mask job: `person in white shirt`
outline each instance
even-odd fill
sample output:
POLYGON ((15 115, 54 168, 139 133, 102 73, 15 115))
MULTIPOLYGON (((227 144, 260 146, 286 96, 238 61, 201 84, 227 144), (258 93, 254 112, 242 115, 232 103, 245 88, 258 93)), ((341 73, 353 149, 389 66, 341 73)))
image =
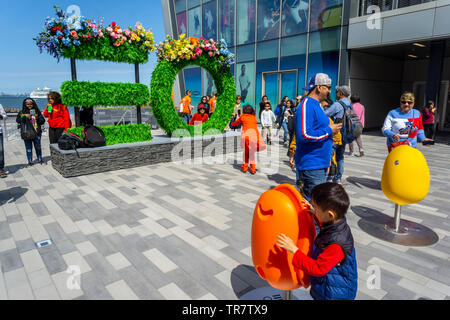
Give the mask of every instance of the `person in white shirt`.
POLYGON ((266 102, 265 106, 265 110, 262 111, 261 115, 261 119, 262 131, 263 141, 267 142, 270 146, 271 145, 272 133, 272 128, 276 120, 276 118, 272 110, 271 111, 271 106, 269 102, 266 102))
MULTIPOLYGON (((0 125, 0 178, 5 178, 7 177, 7 173, 4 170, 5 161, 4 160, 4 151, 3 136, 3 132, 2 125, 0 125)), ((7 115, 2 105, 0 103, 0 120, 6 120, 8 116, 7 115)))

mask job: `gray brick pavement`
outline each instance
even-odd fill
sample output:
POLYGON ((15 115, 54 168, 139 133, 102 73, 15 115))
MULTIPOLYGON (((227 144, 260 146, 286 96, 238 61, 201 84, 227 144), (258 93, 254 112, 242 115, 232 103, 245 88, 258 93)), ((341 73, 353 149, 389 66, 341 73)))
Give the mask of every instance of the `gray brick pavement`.
MULTIPOLYGON (((281 183, 295 183, 295 174, 287 165, 286 148, 280 147, 279 169, 277 173, 266 175, 261 170, 254 176, 240 173, 242 153, 227 155, 225 164, 188 164, 167 163, 65 179, 49 165, 25 167, 26 159, 23 143, 19 141, 5 141, 6 170, 12 171, 8 177, 0 180, 0 299, 158 299, 199 298, 237 299, 246 292, 268 284, 257 275, 252 265, 250 245, 253 210, 259 195, 281 183), (81 290, 69 290, 64 286, 70 274, 65 271, 73 262, 82 264, 81 290), (52 239, 53 244, 36 250, 35 239, 44 236, 52 239)), ((418 205, 404 206, 403 216, 433 229, 439 235, 440 241, 432 246, 419 248, 394 245, 367 234, 360 226, 362 220, 393 217, 393 205, 384 197, 379 184, 383 163, 387 153, 384 138, 371 134, 363 136, 366 156, 362 158, 345 155, 344 186, 350 195, 351 203, 348 219, 354 235, 358 262, 359 284, 357 299, 450 299, 450 235, 448 161, 450 146, 441 143, 429 148, 419 147, 426 157, 431 171, 431 185, 428 197, 418 205), (369 289, 366 283, 369 276, 367 269, 375 264, 381 269, 381 288, 369 289)), ((44 158, 50 155, 47 137, 42 138, 44 158)), ((268 167, 268 157, 260 154, 258 168, 268 167)))

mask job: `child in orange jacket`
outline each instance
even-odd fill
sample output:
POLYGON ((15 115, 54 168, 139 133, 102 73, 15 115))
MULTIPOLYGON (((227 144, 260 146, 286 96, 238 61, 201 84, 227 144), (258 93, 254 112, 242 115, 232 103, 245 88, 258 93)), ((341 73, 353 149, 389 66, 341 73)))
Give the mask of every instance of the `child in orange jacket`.
POLYGON ((255 162, 255 158, 256 152, 260 151, 265 150, 266 146, 257 128, 257 121, 253 107, 249 105, 245 105, 243 108, 243 115, 236 120, 232 125, 237 126, 242 123, 241 146, 244 150, 244 162, 242 166, 242 172, 248 172, 248 165, 250 162, 250 170, 251 174, 256 174, 255 162))

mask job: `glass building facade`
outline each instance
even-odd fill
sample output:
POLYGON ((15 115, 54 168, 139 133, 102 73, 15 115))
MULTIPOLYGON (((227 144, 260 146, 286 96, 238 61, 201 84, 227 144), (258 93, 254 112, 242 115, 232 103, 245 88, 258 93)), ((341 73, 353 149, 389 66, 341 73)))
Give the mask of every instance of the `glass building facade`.
MULTIPOLYGON (((303 88, 311 75, 320 72, 326 73, 331 77, 333 87, 338 84, 340 54, 342 54, 341 37, 343 30, 343 0, 167 0, 172 11, 172 20, 176 22, 173 32, 175 38, 182 34, 189 36, 219 39, 225 39, 229 47, 236 55, 236 63, 232 70, 236 83, 237 93, 247 101, 259 107, 262 96, 266 94, 274 107, 284 95, 295 101, 296 95, 303 94, 303 88)), ((214 84, 209 74, 200 68, 194 66, 183 69, 184 89, 192 91, 192 104, 198 104, 202 95, 211 94, 215 89, 214 84)), ((332 98, 336 95, 332 89, 332 98)))

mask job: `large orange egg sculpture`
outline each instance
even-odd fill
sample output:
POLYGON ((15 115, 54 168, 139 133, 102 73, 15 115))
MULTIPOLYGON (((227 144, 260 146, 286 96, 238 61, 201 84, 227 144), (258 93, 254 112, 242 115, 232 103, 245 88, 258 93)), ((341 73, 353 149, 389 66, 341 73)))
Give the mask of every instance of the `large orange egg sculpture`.
POLYGON ((430 172, 424 155, 418 150, 406 145, 402 145, 393 149, 389 154, 384 163, 381 181, 382 190, 386 197, 397 204, 402 205, 414 204, 424 199, 428 193, 430 184, 430 172))
POLYGON ((300 270, 297 274, 292 264, 293 254, 281 248, 276 245, 277 236, 282 233, 297 242, 297 247, 306 255, 311 256, 314 241, 316 233, 313 217, 301 194, 292 185, 286 184, 282 184, 262 194, 257 203, 254 213, 252 225, 252 235, 251 239, 252 247, 252 259, 256 270, 260 277, 268 281, 270 285, 276 289, 290 291, 298 288, 301 286, 307 288, 310 283, 309 276, 300 270))

